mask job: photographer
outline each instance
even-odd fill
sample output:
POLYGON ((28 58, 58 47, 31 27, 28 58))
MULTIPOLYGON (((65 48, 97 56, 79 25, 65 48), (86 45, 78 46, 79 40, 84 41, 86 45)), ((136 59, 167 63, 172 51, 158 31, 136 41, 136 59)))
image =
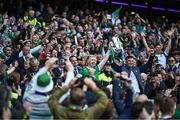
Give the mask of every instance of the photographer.
POLYGON ((50 98, 48 103, 52 113, 54 115, 55 119, 96 119, 100 117, 103 113, 106 108, 108 101, 107 97, 103 91, 99 89, 93 81, 92 78, 85 78, 84 81, 85 85, 89 88, 95 93, 97 97, 97 101, 93 106, 83 110, 84 100, 85 94, 83 90, 74 86, 76 86, 75 82, 76 83, 77 78, 73 78, 75 79, 72 79, 68 86, 60 87, 62 86, 57 86, 57 87, 54 92, 50 98), (60 97, 66 92, 69 90, 70 88, 70 103, 67 108, 58 103, 60 97))
POLYGON ((149 97, 147 98, 154 99, 154 98, 158 92, 159 93, 160 93, 166 90, 167 88, 164 82, 165 81, 160 80, 157 73, 152 73, 149 75, 150 79, 149 82, 146 84, 144 92, 145 92, 145 94, 149 97))
POLYGON ((66 74, 65 69, 65 60, 63 59, 59 59, 61 60, 58 60, 56 64, 57 66, 56 67, 52 69, 53 80, 55 85, 58 83, 60 83, 64 82, 66 74))
POLYGON ((49 119, 49 120, 53 119, 53 117, 51 113, 47 103, 48 101, 50 92, 52 91, 54 86, 51 75, 50 75, 48 71, 50 70, 50 69, 54 64, 57 60, 57 58, 52 58, 48 60, 47 60, 44 67, 40 69, 39 70, 33 77, 26 88, 23 98, 23 101, 24 107, 28 107, 26 105, 30 104, 30 105, 32 109, 30 112, 30 116, 29 114, 30 119, 49 119))
POLYGON ((39 61, 35 58, 33 57, 29 59, 29 67, 26 69, 24 77, 24 80, 22 81, 23 85, 24 85, 28 84, 34 75, 38 72, 39 68, 39 61))
POLYGON ((131 112, 133 101, 133 93, 132 89, 131 82, 128 77, 126 72, 122 73, 121 75, 117 73, 114 76, 114 80, 112 81, 113 83, 113 98, 114 104, 118 113, 119 117, 117 118, 126 119, 131 119, 131 112), (126 88, 126 94, 124 97, 123 95, 125 91, 126 88), (120 90, 120 86, 121 84, 121 88, 120 90), (120 91, 121 89, 121 93, 120 95, 120 91))

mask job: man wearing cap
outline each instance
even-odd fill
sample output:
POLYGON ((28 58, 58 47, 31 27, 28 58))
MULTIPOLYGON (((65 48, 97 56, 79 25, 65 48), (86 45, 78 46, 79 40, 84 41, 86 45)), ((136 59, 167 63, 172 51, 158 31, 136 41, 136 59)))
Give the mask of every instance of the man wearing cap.
POLYGON ((111 83, 114 73, 114 72, 111 67, 111 65, 109 61, 107 61, 102 72, 100 73, 98 77, 99 77, 99 81, 100 80, 102 85, 105 86, 106 86, 111 83))
POLYGON ((27 103, 31 105, 30 106, 32 109, 30 113, 30 119, 53 119, 53 117, 49 109, 47 102, 49 98, 49 94, 52 90, 54 85, 52 79, 52 78, 48 72, 48 71, 57 60, 57 58, 51 58, 46 62, 44 67, 42 68, 35 74, 30 82, 27 87, 24 94, 23 99, 23 103, 26 108, 27 103))

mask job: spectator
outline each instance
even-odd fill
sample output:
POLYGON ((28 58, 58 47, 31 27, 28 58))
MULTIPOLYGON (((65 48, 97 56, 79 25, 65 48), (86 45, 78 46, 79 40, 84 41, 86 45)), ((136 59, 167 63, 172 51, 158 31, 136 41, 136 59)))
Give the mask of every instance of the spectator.
POLYGON ((47 103, 49 98, 49 93, 52 91, 54 83, 53 85, 53 82, 51 76, 49 76, 48 71, 57 60, 57 58, 52 58, 48 60, 43 68, 42 68, 36 73, 27 87, 25 93, 24 92, 24 97, 23 99, 24 105, 28 103, 30 103, 32 110, 29 117, 31 119, 36 119, 40 118, 49 119, 53 119, 53 117, 50 111, 47 103))
POLYGON ((75 56, 71 56, 70 59, 71 62, 74 66, 74 75, 77 76, 75 75, 79 74, 79 69, 80 71, 77 59, 75 56))
POLYGON ((104 92, 100 90, 92 80, 91 78, 85 78, 84 81, 87 86, 96 94, 97 98, 97 103, 93 106, 84 110, 83 111, 84 93, 80 88, 72 88, 70 94, 70 103, 68 107, 69 108, 64 107, 61 105, 59 105, 58 100, 63 94, 65 92, 71 87, 73 87, 75 84, 75 80, 70 83, 69 86, 63 87, 64 88, 58 87, 57 87, 55 91, 49 100, 49 106, 52 112, 56 119, 59 118, 67 119, 78 118, 87 118, 91 119, 95 118, 99 118, 102 114, 106 108, 108 101, 108 100, 104 92))
POLYGON ((92 55, 91 55, 88 57, 86 63, 87 61, 88 66, 81 70, 80 73, 85 76, 91 76, 91 77, 95 76, 95 80, 98 80, 98 75, 100 71, 103 67, 108 59, 109 58, 110 50, 108 50, 103 60, 97 65, 96 66, 97 60, 96 56, 92 55))
POLYGON ((0 94, 1 98, 0 99, 0 118, 3 119, 10 119, 11 117, 11 113, 10 109, 8 105, 8 101, 10 100, 10 90, 4 85, 0 84, 0 91, 1 89, 0 94))
POLYGON ((154 51, 152 51, 150 55, 149 61, 143 66, 139 67, 135 66, 137 65, 135 63, 134 65, 135 59, 133 56, 130 56, 126 57, 126 61, 127 65, 122 67, 123 68, 120 68, 117 66, 112 67, 117 71, 119 72, 123 72, 123 71, 127 72, 130 79, 131 81, 132 79, 132 83, 134 90, 135 94, 137 95, 141 93, 143 93, 143 89, 142 82, 140 76, 140 75, 142 71, 147 71, 145 70, 149 68, 147 67, 151 67, 154 56, 154 51))
POLYGON ((173 33, 173 31, 169 31, 168 34, 169 35, 168 40, 168 44, 164 52, 162 52, 162 46, 159 44, 157 44, 155 48, 156 48, 156 58, 159 64, 160 64, 164 67, 162 68, 166 68, 166 63, 167 57, 171 48, 172 38, 171 37, 173 33))
MULTIPOLYGON (((178 118, 180 105, 179 64, 179 40, 180 22, 175 20, 159 18, 156 20, 145 15, 142 17, 137 13, 134 15, 129 13, 128 10, 114 21, 111 20, 111 9, 102 10, 102 7, 87 9, 87 4, 81 8, 76 9, 76 4, 74 7, 74 2, 61 1, 62 5, 58 6, 53 2, 33 0, 24 1, 20 0, 18 2, 12 1, 0 1, 0 85, 0 108, 1 118, 18 119, 31 119, 35 118, 42 119, 64 118, 103 119, 151 119, 155 115, 156 119, 167 117, 167 115, 172 117, 174 113, 165 112, 162 117, 160 114, 160 108, 163 100, 172 98, 176 103, 177 108, 174 118, 178 118), (53 57, 59 58, 52 63, 53 57), (44 71, 45 74, 37 75, 44 71), (63 6, 66 2, 69 6, 63 6), (39 84, 44 82, 48 84, 39 84), (74 81, 75 85, 71 86, 74 81)), ((124 8, 119 12, 124 12, 124 8)))
POLYGON ((33 10, 29 10, 29 14, 26 16, 24 16, 24 21, 26 21, 30 23, 31 25, 36 26, 38 21, 37 20, 35 17, 35 11, 33 10))
POLYGON ((99 80, 100 80, 102 85, 104 86, 108 86, 106 85, 111 84, 113 77, 114 72, 111 67, 110 64, 110 63, 111 62, 107 61, 104 67, 104 69, 99 75, 99 80))
POLYGON ((155 118, 152 105, 151 103, 147 102, 141 103, 143 102, 135 102, 133 105, 132 111, 132 115, 133 119, 154 119, 155 118))
POLYGON ((176 106, 175 102, 170 98, 169 97, 166 97, 162 98, 162 99, 160 103, 160 107, 161 115, 159 119, 161 120, 162 119, 166 119, 164 120, 168 119, 172 119, 175 112, 176 106))
POLYGON ((141 76, 140 74, 143 86, 145 86, 147 82, 147 74, 143 73, 141 73, 141 76))
POLYGON ((148 84, 146 84, 145 89, 145 94, 149 97, 147 98, 153 99, 154 99, 154 98, 158 92, 159 93, 162 92, 162 91, 167 89, 165 85, 164 81, 160 81, 157 74, 155 73, 151 73, 150 76, 151 76, 150 80, 148 84))

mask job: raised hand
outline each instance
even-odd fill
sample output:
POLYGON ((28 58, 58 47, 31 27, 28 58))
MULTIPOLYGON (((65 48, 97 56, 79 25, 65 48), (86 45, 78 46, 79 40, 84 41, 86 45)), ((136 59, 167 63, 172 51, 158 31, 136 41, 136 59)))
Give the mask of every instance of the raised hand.
POLYGON ((69 60, 69 59, 65 61, 65 63, 67 71, 73 71, 74 69, 73 65, 72 64, 69 60))
POLYGON ((149 54, 153 56, 155 53, 154 49, 150 49, 148 50, 149 54))
POLYGON ((94 91, 95 89, 96 91, 97 87, 95 83, 92 79, 93 78, 89 78, 87 76, 84 80, 85 85, 90 88, 90 89, 94 91))

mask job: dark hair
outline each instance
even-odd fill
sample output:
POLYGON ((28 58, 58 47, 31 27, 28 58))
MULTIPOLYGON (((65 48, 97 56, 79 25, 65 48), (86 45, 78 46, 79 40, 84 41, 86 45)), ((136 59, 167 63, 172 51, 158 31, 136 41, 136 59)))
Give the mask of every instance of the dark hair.
POLYGON ((155 47, 156 46, 161 46, 161 44, 160 43, 156 43, 155 47))
POLYGON ((161 99, 159 104, 160 106, 160 110, 163 115, 166 114, 164 115, 168 114, 173 113, 173 110, 176 103, 173 101, 174 100, 168 97, 165 97, 161 99))
POLYGON ((142 103, 144 102, 136 102, 133 104, 132 111, 132 115, 133 119, 138 119, 140 115, 144 108, 146 110, 149 115, 151 115, 153 110, 153 106, 152 102, 146 101, 147 102, 142 103))
POLYGON ((132 118, 134 119, 138 119, 141 112, 142 112, 143 108, 143 103, 141 102, 136 102, 133 104, 132 111, 132 118))
POLYGON ((153 110, 153 103, 151 101, 148 101, 144 102, 144 107, 149 115, 151 115, 153 110))
POLYGON ((176 76, 180 76, 180 71, 177 71, 175 75, 176 76))
POLYGON ((70 62, 73 57, 78 58, 75 56, 70 56, 69 61, 70 59, 70 62))
POLYGON ((151 72, 149 76, 152 77, 158 76, 158 74, 154 72, 151 72))
POLYGON ((110 90, 106 87, 105 87, 100 88, 104 91, 108 98, 111 98, 111 94, 110 90))
POLYGON ((130 59, 132 58, 136 60, 135 57, 134 57, 130 55, 126 57, 126 61, 128 59, 130 59))
POLYGON ((4 85, 0 84, 0 120, 2 118, 3 112, 4 107, 5 109, 8 108, 8 103, 10 96, 10 90, 8 89, 9 88, 4 85))
POLYGON ((70 92, 70 102, 74 105, 82 105, 83 100, 84 102, 85 94, 81 88, 73 88, 70 92))
POLYGON ((12 101, 12 104, 13 108, 11 109, 12 113, 12 117, 11 115, 12 119, 23 119, 23 118, 25 114, 25 110, 21 102, 19 101, 21 100, 15 99, 10 100, 12 101))

